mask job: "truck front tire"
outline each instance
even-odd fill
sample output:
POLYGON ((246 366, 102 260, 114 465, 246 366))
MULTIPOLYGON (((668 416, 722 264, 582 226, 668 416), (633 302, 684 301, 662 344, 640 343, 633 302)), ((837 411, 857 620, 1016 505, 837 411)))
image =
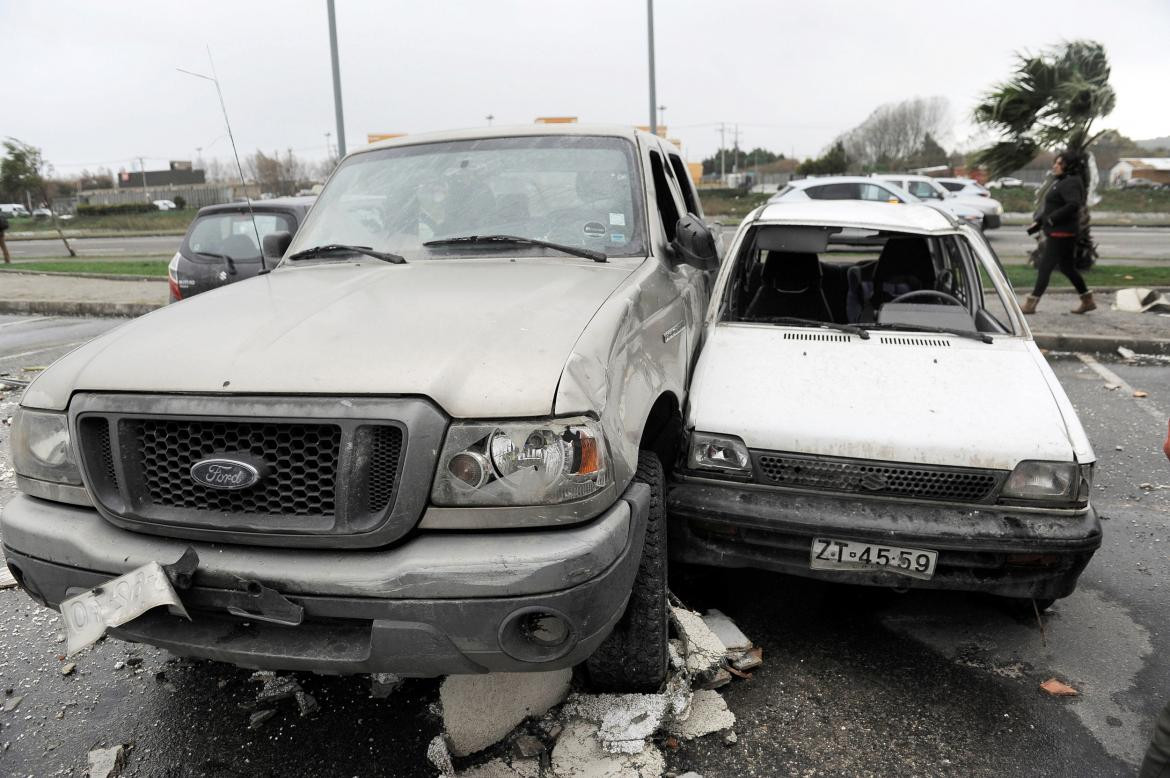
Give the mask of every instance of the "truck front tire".
POLYGON ((641 451, 634 480, 649 485, 651 493, 649 512, 640 564, 624 614, 609 636, 586 662, 592 685, 601 691, 652 693, 658 691, 666 675, 669 661, 668 654, 669 626, 667 595, 667 535, 664 493, 664 468, 657 455, 649 451, 641 451))

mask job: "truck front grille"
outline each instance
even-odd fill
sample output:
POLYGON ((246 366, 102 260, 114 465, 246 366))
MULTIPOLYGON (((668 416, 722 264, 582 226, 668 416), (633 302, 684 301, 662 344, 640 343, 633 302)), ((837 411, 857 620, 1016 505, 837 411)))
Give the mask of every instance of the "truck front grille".
POLYGON ((813 490, 963 502, 988 502, 994 498, 1006 473, 994 470, 948 467, 768 452, 753 452, 757 482, 763 484, 813 490))

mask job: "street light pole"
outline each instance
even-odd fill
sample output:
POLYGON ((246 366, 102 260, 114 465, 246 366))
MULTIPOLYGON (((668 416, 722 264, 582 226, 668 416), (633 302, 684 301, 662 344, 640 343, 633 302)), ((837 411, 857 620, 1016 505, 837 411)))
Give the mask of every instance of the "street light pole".
POLYGON ((653 18, 653 0, 647 0, 649 69, 649 101, 650 125, 651 133, 657 135, 658 127, 656 108, 657 104, 655 78, 655 52, 653 18))
POLYGON ((327 0, 327 7, 329 34, 330 41, 335 112, 337 132, 338 157, 344 157, 346 153, 344 125, 339 68, 339 62, 336 31, 334 0, 327 0))

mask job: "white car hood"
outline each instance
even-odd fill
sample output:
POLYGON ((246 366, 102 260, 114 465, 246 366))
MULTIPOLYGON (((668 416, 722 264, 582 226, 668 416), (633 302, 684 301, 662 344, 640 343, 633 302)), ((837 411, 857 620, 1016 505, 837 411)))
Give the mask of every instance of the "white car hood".
POLYGON ((695 372, 690 395, 688 425, 699 431, 737 435, 751 448, 798 453, 938 465, 1007 469, 1026 459, 1073 461, 1074 451, 1057 402, 1024 339, 1003 337, 990 344, 945 335, 873 332, 865 342, 852 336, 843 341, 784 339, 837 337, 825 330, 723 324, 712 327, 695 372))
POLYGON ((285 270, 237 283, 155 311, 101 337, 61 359, 30 386, 23 401, 27 406, 62 409, 73 391, 225 394, 412 395, 429 397, 454 417, 538 416, 551 413, 561 373, 572 348, 600 305, 632 271, 629 266, 556 258, 494 259, 490 260, 430 260, 395 266, 376 261, 331 263, 285 270))

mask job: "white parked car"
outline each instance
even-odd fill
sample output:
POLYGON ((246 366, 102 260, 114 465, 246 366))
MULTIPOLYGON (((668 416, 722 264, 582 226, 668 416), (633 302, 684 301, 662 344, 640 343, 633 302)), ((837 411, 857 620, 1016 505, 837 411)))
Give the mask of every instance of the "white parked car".
POLYGON ((926 202, 934 201, 944 203, 958 202, 968 207, 978 209, 983 215, 982 229, 997 229, 1001 224, 1003 209, 1000 203, 987 197, 977 197, 958 196, 950 191, 940 180, 928 176, 908 174, 875 174, 876 178, 897 185, 926 202))
POLYGON ((162 211, 177 210, 177 205, 173 200, 161 199, 159 200, 154 200, 153 203, 158 210, 162 211))
POLYGON ((833 176, 803 179, 791 182, 769 199, 768 203, 791 202, 805 202, 809 200, 862 200, 894 204, 927 203, 981 229, 984 218, 982 210, 956 201, 943 199, 924 201, 919 197, 896 184, 871 177, 857 176, 833 176))
POLYGON ((990 191, 975 179, 959 177, 946 177, 934 179, 946 189, 953 194, 960 197, 971 196, 990 197, 990 191))
POLYGON ((990 181, 987 186, 992 189, 999 188, 1018 188, 1024 186, 1025 184, 1021 179, 1009 176, 1006 176, 990 181))
POLYGON ((673 557, 696 564, 757 567, 808 577, 874 586, 970 590, 1033 600, 1042 608, 1069 594, 1101 541, 1101 524, 1089 501, 1095 455, 1072 406, 1035 343, 991 248, 977 231, 930 207, 859 202, 810 202, 763 206, 743 221, 718 275, 705 321, 704 345, 693 375, 686 418, 687 450, 668 498, 673 557), (857 256, 859 238, 881 239, 876 260, 857 256))

